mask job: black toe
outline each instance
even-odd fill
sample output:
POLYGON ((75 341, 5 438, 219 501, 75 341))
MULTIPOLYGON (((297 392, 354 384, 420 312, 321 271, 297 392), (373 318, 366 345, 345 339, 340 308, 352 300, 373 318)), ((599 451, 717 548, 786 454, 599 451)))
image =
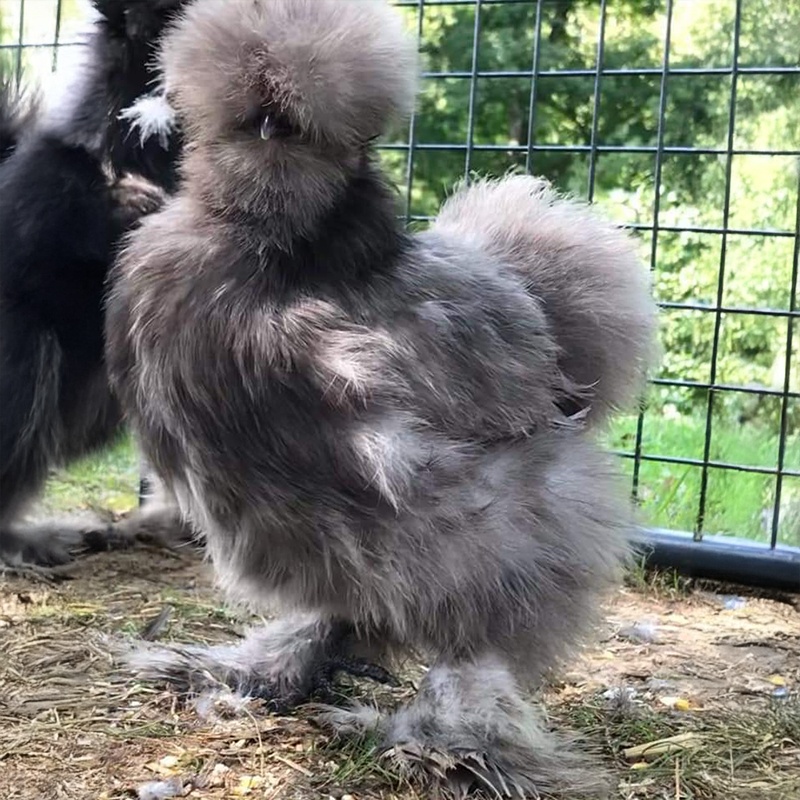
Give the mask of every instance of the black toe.
POLYGON ((313 694, 318 699, 328 701, 337 694, 335 680, 337 674, 344 673, 356 678, 367 678, 381 684, 396 687, 400 685, 398 679, 385 668, 361 658, 342 656, 333 656, 319 666, 315 674, 313 683, 314 687, 313 694))

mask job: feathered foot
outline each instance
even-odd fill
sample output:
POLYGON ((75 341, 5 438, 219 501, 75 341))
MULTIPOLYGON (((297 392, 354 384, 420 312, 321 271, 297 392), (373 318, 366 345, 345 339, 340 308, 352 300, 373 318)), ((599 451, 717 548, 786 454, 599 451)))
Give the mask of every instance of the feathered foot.
POLYGON ((134 511, 124 519, 111 523, 92 514, 89 520, 74 518, 26 525, 0 531, 0 574, 53 582, 69 578, 67 571, 57 569, 69 564, 80 555, 133 548, 137 543, 154 544, 163 547, 176 547, 192 541, 193 533, 181 520, 176 509, 168 507, 145 508, 134 511))
POLYGON ((551 797, 600 799, 608 796, 609 786, 604 771, 581 754, 572 750, 566 737, 548 732, 535 708, 524 699, 511 673, 499 659, 486 657, 474 662, 434 666, 427 675, 416 698, 393 714, 386 716, 366 707, 325 710, 318 719, 340 735, 363 735, 376 732, 381 738, 383 757, 392 761, 401 772, 429 787, 429 791, 456 798, 478 793, 496 798, 536 798, 551 797))
POLYGON ((163 206, 168 197, 167 193, 157 185, 139 176, 126 174, 115 181, 111 187, 112 200, 114 204, 114 216, 121 229, 125 231, 129 230, 135 226, 141 218, 157 211, 163 206))
POLYGON ((110 526, 106 533, 105 541, 84 541, 85 548, 97 551, 119 549, 132 546, 136 543, 151 544, 166 548, 174 548, 197 543, 198 537, 189 525, 183 521, 177 506, 149 503, 135 509, 126 516, 110 526))
POLYGON ((67 579, 70 575, 62 569, 81 553, 101 551, 110 548, 106 540, 112 528, 106 521, 92 515, 90 520, 81 520, 77 518, 33 524, 25 524, 15 528, 0 531, 0 573, 47 582, 54 582, 67 579))
POLYGON ((27 526, 14 530, 3 530, 0 534, 0 560, 5 572, 16 572, 18 568, 26 569, 32 567, 50 568, 68 563, 71 559, 74 551, 80 547, 84 533, 80 529, 60 528, 52 528, 48 526, 27 526))
POLYGON ((241 696, 263 699, 271 711, 283 713, 312 698, 320 698, 330 703, 336 696, 334 681, 336 674, 342 672, 396 685, 396 679, 381 667, 349 655, 350 626, 308 614, 297 614, 267 624, 261 628, 251 630, 242 641, 234 645, 203 646, 191 645, 174 645, 165 647, 146 645, 124 654, 123 659, 142 679, 167 684, 183 694, 194 696, 229 690, 241 696))
POLYGON ((18 532, 0 531, 0 578, 15 577, 34 582, 53 584, 68 580, 71 576, 67 566, 72 558, 73 550, 81 537, 63 536, 52 537, 40 536, 38 530, 29 536, 29 532, 24 529, 18 532))

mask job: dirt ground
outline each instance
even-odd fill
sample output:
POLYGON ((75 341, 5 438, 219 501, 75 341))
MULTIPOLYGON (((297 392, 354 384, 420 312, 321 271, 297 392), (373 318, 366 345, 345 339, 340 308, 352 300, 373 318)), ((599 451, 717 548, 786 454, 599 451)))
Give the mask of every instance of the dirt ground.
MULTIPOLYGON (((139 685, 113 665, 107 638, 136 635, 168 605, 173 609, 162 639, 205 641, 230 639, 245 621, 225 610, 211 587, 209 569, 192 554, 143 549, 85 557, 72 566, 69 580, 53 584, 13 577, 0 577, 0 800, 88 800, 167 797, 218 798, 417 798, 430 796, 404 784, 365 743, 335 743, 301 714, 292 718, 270 716, 254 705, 234 714, 183 708, 171 693, 139 685)), ((620 799, 799 800, 800 792, 800 609, 791 598, 762 599, 684 585, 670 578, 640 579, 611 598, 601 642, 548 691, 545 702, 554 727, 579 731, 613 773, 620 799), (678 735, 672 751, 626 752, 629 748, 678 735)))

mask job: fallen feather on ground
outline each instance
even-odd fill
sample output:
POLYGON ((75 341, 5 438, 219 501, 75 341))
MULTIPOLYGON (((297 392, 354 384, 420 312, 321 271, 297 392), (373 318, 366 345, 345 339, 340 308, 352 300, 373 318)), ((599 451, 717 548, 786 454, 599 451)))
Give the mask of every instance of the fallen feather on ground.
POLYGON ((138 800, 170 800, 171 798, 182 797, 186 795, 186 788, 180 778, 173 778, 168 781, 157 781, 145 783, 137 788, 137 796, 138 800))

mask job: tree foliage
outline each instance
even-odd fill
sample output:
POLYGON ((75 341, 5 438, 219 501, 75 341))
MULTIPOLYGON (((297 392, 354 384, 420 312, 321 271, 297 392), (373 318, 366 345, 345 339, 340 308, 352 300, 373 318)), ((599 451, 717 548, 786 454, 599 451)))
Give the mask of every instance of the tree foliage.
MULTIPOLYGON (((796 156, 734 155, 730 165, 730 188, 727 192, 727 159, 725 153, 667 152, 661 160, 661 182, 656 190, 656 155, 652 152, 610 152, 602 148, 680 148, 724 151, 730 143, 737 150, 800 150, 800 74, 740 74, 734 96, 730 68, 734 58, 735 0, 698 0, 674 5, 668 61, 671 70, 717 69, 713 74, 669 74, 665 87, 663 122, 659 125, 666 25, 665 3, 658 0, 616 0, 607 6, 602 67, 613 70, 650 70, 646 74, 601 75, 597 97, 595 79, 600 12, 597 0, 553 0, 541 4, 537 81, 516 73, 532 72, 537 3, 506 3, 483 5, 477 38, 474 5, 424 4, 420 41, 431 76, 425 80, 414 131, 415 151, 411 171, 410 213, 429 217, 465 169, 496 175, 527 166, 576 196, 590 196, 618 222, 652 227, 657 203, 659 231, 653 264, 659 300, 716 308, 724 255, 723 307, 789 309, 794 238, 790 237, 709 233, 701 229, 729 227, 738 230, 795 232, 800 173, 796 156), (478 77, 472 105, 473 129, 470 135, 472 42, 478 41, 477 72, 502 73, 502 77, 478 77), (593 140, 601 148, 594 158, 587 150, 593 140), (537 147, 528 161, 527 143, 537 147), (734 129, 729 137, 732 100, 734 129), (467 156, 470 143, 479 148, 467 156)), ((721 321, 716 379, 723 383, 783 388, 788 321, 783 317, 724 314, 721 321)), ((743 0, 739 41, 740 66, 796 67, 800 65, 800 4, 743 0)), ((714 312, 670 311, 663 314, 664 376, 707 383, 714 349, 714 312)), ((776 423, 779 405, 745 399, 719 406, 737 415, 759 416, 776 423)), ((685 413, 705 405, 705 392, 664 391, 659 402, 676 404, 685 413)), ((408 165, 405 152, 394 150, 385 154, 400 184, 405 182, 408 165)), ((651 258, 652 233, 641 230, 643 256, 651 258)), ((795 359, 792 390, 800 389, 800 359, 795 359)), ((410 27, 418 29, 418 9, 408 9, 410 27)))

